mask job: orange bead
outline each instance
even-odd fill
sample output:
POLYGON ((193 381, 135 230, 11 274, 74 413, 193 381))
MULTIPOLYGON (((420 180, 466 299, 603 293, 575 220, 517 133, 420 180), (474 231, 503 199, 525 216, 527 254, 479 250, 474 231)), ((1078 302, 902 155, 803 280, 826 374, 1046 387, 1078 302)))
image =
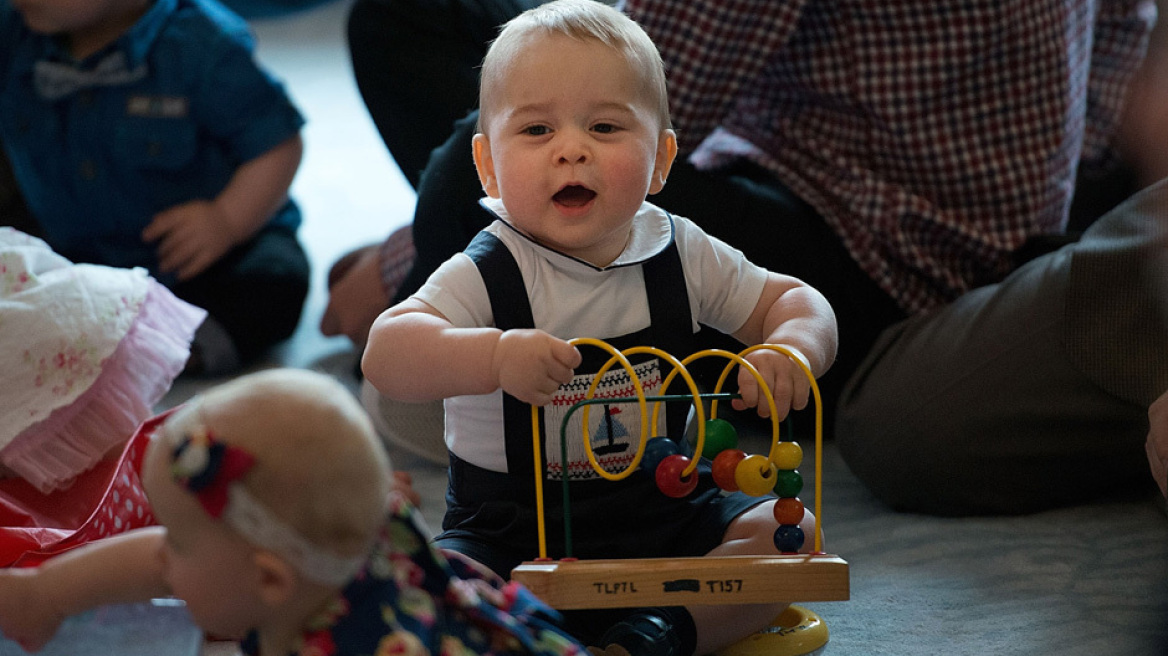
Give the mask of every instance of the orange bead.
POLYGON ((774 516, 778 524, 783 525, 798 525, 803 521, 805 510, 804 504, 797 498, 780 498, 775 503, 773 510, 774 516))
POLYGON ((719 453, 714 459, 711 466, 712 479, 720 489, 730 492, 738 491, 739 487, 736 482, 736 469, 738 465, 747 455, 744 451, 737 449, 726 449, 719 453))

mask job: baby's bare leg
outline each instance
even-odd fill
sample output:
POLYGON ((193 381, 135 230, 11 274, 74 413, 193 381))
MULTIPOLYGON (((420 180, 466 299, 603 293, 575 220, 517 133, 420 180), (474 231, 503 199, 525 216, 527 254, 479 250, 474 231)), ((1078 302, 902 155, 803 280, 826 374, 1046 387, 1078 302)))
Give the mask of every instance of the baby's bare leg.
MULTIPOLYGON (((696 654, 709 654, 738 641, 770 625, 777 615, 786 608, 788 602, 778 602, 771 604, 713 605, 688 607, 696 626, 697 643, 696 654)), ((710 551, 706 556, 759 555, 774 555, 778 554, 773 541, 773 533, 778 526, 773 514, 774 501, 768 501, 752 508, 734 520, 728 528, 722 544, 710 551)), ((815 518, 809 511, 805 511, 804 518, 800 525, 807 537, 802 552, 811 551, 816 524, 815 518)))

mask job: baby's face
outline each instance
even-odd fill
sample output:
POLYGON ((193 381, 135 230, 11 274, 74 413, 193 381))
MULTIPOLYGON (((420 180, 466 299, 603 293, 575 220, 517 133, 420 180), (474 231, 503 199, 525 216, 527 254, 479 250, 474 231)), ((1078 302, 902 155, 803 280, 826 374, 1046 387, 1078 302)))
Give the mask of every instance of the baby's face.
POLYGON ((661 189, 675 150, 673 132, 663 129, 649 94, 641 88, 641 79, 621 53, 597 41, 582 41, 563 35, 532 35, 500 78, 491 107, 484 109, 484 134, 475 138, 475 157, 485 192, 502 200, 516 228, 544 245, 597 266, 609 265, 626 245, 634 215, 648 194, 661 189))
POLYGON ((179 486, 170 475, 170 447, 156 438, 151 442, 143 467, 143 484, 158 522, 167 528, 167 540, 159 556, 165 579, 173 594, 184 601, 195 622, 205 630, 222 637, 241 638, 257 626, 256 610, 260 605, 254 594, 257 586, 252 547, 219 522, 207 515, 192 493, 179 486))

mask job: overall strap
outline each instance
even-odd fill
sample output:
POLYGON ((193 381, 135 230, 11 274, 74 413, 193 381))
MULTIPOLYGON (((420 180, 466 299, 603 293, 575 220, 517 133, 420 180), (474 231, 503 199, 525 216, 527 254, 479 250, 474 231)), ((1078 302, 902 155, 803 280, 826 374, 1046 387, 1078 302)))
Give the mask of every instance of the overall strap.
POLYGON ((510 252, 498 237, 484 230, 479 232, 464 251, 479 268, 486 286, 496 327, 502 330, 508 330, 518 328, 534 328, 534 321, 528 297, 519 266, 510 252))
MULTIPOLYGON (((521 329, 530 329, 535 327, 529 299, 519 266, 510 252, 498 237, 484 230, 479 232, 464 251, 479 269, 486 287, 496 327, 502 330, 521 329)), ((530 434, 531 416, 530 406, 503 392, 503 410, 506 457, 509 473, 529 477, 535 473, 530 434), (528 426, 528 431, 521 435, 505 427, 528 426)))
POLYGON ((651 321, 651 329, 655 342, 649 345, 659 348, 681 359, 694 352, 695 339, 684 271, 679 251, 675 241, 671 241, 665 250, 642 264, 651 321))

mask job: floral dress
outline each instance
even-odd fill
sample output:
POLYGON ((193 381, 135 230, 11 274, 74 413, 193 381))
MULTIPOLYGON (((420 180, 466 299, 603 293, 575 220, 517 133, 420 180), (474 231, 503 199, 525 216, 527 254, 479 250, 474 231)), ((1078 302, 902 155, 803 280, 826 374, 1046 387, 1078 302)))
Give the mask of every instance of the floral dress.
MULTIPOLYGON (((292 654, 299 656, 458 656, 476 654, 531 654, 551 656, 572 656, 586 653, 585 648, 560 627, 560 615, 519 584, 488 577, 455 558, 449 560, 429 543, 416 518, 415 508, 396 495, 384 526, 361 573, 342 590, 325 611, 309 622, 292 654)), ((245 654, 258 655, 258 642, 254 633, 241 645, 245 654)))

